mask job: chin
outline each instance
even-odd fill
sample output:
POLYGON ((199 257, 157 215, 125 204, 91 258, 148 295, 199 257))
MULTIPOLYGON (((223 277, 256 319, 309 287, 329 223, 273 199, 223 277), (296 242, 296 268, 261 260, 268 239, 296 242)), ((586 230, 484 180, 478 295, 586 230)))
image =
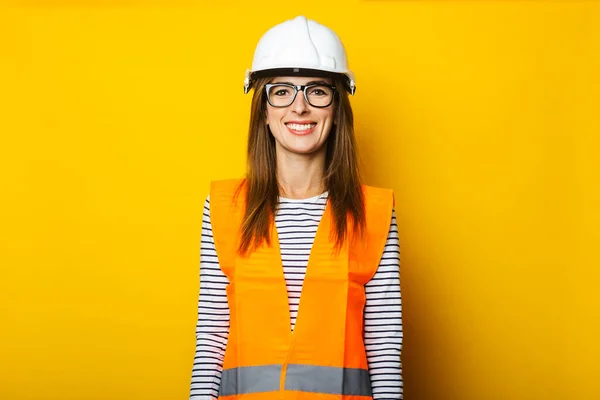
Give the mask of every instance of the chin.
POLYGON ((303 146, 297 146, 299 145, 293 146, 294 145, 290 146, 285 146, 284 148, 286 152, 296 154, 301 154, 308 155, 317 152, 320 148, 321 147, 315 145, 303 146))

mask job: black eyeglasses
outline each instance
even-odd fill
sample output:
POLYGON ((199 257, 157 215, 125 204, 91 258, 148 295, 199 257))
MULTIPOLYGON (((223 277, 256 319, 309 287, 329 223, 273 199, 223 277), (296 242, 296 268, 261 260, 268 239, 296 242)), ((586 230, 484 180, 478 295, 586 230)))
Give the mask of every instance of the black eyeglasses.
POLYGON ((324 108, 329 106, 333 101, 335 93, 335 86, 324 84, 294 85, 282 83, 276 83, 274 84, 267 84, 265 88, 268 102, 271 106, 280 108, 290 106, 295 100, 298 91, 302 91, 305 99, 308 104, 317 108, 324 108))

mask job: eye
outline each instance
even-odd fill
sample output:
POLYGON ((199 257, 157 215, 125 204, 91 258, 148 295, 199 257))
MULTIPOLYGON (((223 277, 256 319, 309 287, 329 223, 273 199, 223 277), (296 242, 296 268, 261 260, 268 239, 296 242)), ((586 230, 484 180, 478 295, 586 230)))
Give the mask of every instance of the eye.
POLYGON ((322 87, 314 87, 316 88, 311 88, 309 92, 309 95, 314 96, 324 96, 328 95, 328 92, 322 87))
POLYGON ((290 87, 285 85, 275 85, 271 87, 270 86, 269 92, 270 96, 275 97, 291 97, 293 94, 293 88, 290 87))

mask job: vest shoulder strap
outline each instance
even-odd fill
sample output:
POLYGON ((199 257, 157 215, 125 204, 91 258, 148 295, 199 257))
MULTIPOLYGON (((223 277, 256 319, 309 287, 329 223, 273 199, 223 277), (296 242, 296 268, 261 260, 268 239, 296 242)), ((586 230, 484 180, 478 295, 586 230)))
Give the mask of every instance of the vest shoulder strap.
MULTIPOLYGON (((232 179, 212 182, 210 192, 210 216, 215 247, 221 269, 230 280, 233 276, 235 261, 240 235, 240 229, 245 209, 245 179, 232 179)), ((353 243, 349 250, 362 261, 361 271, 355 271, 354 277, 363 284, 370 280, 378 268, 386 243, 390 226, 394 204, 393 190, 362 185, 365 202, 365 211, 367 220, 365 235, 360 243, 353 243)))
POLYGON ((363 185, 363 190, 365 202, 366 226, 365 234, 360 244, 356 243, 351 246, 351 251, 355 251, 366 268, 360 275, 363 277, 364 283, 371 279, 377 270, 386 244, 392 218, 392 213, 395 201, 392 189, 386 189, 363 185))
POLYGON ((239 243, 240 229, 243 217, 245 197, 244 186, 245 179, 230 179, 232 180, 212 181, 210 191, 210 217, 215 247, 221 269, 231 281, 233 274, 233 268, 239 243))

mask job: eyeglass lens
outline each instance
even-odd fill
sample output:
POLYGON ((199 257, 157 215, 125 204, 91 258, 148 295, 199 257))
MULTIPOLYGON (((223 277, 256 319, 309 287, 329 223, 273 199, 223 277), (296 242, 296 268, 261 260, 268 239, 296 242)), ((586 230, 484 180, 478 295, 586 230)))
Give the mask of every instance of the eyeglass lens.
MULTIPOLYGON (((298 92, 295 87, 287 85, 274 85, 269 88, 268 93, 269 99, 271 104, 276 107, 285 107, 292 104, 298 92)), ((324 107, 329 105, 332 101, 334 91, 330 87, 323 85, 313 85, 305 87, 305 97, 310 105, 317 107, 324 107)))

